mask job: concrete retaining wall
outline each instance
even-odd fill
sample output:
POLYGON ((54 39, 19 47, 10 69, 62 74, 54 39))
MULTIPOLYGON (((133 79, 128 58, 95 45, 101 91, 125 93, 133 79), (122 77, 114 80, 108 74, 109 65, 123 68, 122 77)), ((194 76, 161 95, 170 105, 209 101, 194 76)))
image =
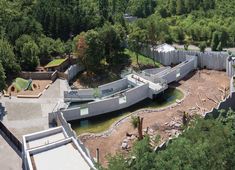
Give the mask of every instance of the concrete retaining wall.
POLYGON ((102 97, 103 96, 110 95, 110 94, 115 93, 122 90, 126 89, 128 86, 128 82, 126 78, 119 80, 103 85, 98 87, 98 89, 102 97))
POLYGON ((78 90, 64 91, 64 100, 67 101, 72 101, 73 99, 84 98, 94 98, 94 91, 95 93, 94 89, 80 89, 78 90))
POLYGON ((154 58, 157 61, 166 66, 174 65, 179 63, 185 61, 185 57, 188 55, 193 56, 197 56, 198 60, 198 67, 203 68, 211 69, 216 70, 226 70, 226 60, 229 55, 227 54, 229 53, 221 52, 204 52, 204 53, 197 51, 189 51, 177 50, 165 53, 160 53, 156 51, 152 52, 150 47, 146 47, 142 50, 142 54, 143 54, 150 57, 150 58, 154 58))
POLYGON ((76 107, 78 108, 69 109, 65 109, 67 110, 62 111, 65 119, 68 121, 75 120, 80 117, 81 117, 80 107, 76 107))
POLYGON ((64 118, 68 121, 74 120, 91 117, 102 114, 119 110, 130 106, 143 100, 148 97, 149 93, 149 91, 148 84, 143 84, 145 85, 138 86, 125 92, 123 96, 117 96, 112 98, 108 98, 103 100, 92 102, 91 102, 87 104, 88 114, 84 115, 81 115, 81 108, 79 107, 72 109, 67 109, 60 112, 63 112, 64 118), (118 97, 124 97, 126 98, 126 102, 120 103, 119 100, 120 98, 118 97))
POLYGON ((72 101, 76 99, 92 99, 96 97, 103 97, 108 95, 113 94, 119 91, 126 89, 128 86, 128 82, 126 78, 119 80, 97 87, 99 88, 95 89, 82 89, 69 91, 65 91, 64 93, 64 97, 65 101, 72 101))
POLYGON ((72 129, 70 124, 68 123, 64 117, 62 112, 58 111, 59 112, 56 112, 52 114, 51 113, 51 118, 49 123, 52 123, 52 121, 55 121, 58 127, 59 126, 63 126, 63 127, 65 131, 68 136, 69 137, 73 137, 77 140, 78 144, 89 158, 94 162, 94 160, 92 156, 91 156, 89 151, 79 139, 77 136, 76 132, 72 129))
POLYGON ((166 80, 166 84, 167 82, 168 84, 175 81, 178 81, 183 78, 190 72, 197 68, 197 57, 195 56, 184 56, 185 60, 179 64, 172 68, 168 68, 154 75, 150 75, 149 78, 145 77, 145 78, 155 82, 157 80, 160 78, 161 79, 166 80))
POLYGON ((234 67, 235 63, 235 59, 229 58, 226 60, 226 72, 229 77, 232 77, 235 73, 235 68, 234 67))
POLYGON ((76 64, 72 65, 65 71, 65 75, 66 73, 68 75, 67 79, 68 77, 68 81, 70 81, 76 77, 78 73, 84 70, 85 69, 84 66, 76 64))

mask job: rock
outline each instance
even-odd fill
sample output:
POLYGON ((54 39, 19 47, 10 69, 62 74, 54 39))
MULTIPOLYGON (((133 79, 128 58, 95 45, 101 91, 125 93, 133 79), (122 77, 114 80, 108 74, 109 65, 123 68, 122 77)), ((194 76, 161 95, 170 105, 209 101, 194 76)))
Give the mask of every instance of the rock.
POLYGON ((196 110, 198 108, 195 107, 193 107, 188 110, 196 110))
POLYGON ((173 129, 171 131, 171 136, 175 136, 178 132, 177 130, 173 129))
POLYGON ((128 141, 131 140, 131 136, 128 136, 127 139, 128 141))
POLYGON ((135 137, 137 136, 133 135, 131 136, 131 140, 133 140, 137 138, 135 137))
POLYGON ((177 99, 176 102, 178 104, 182 103, 181 102, 181 101, 177 99))
POLYGON ((127 149, 128 148, 128 144, 126 143, 122 143, 121 148, 123 149, 127 149))
POLYGON ((129 140, 128 139, 124 139, 123 142, 124 143, 128 143, 129 140))
POLYGON ((174 126, 176 128, 178 128, 182 125, 179 123, 175 123, 174 126))
POLYGON ((170 123, 169 121, 169 126, 172 127, 173 127, 175 123, 176 122, 172 121, 170 123))
POLYGON ((149 132, 152 133, 154 133, 154 130, 151 128, 149 128, 149 132))

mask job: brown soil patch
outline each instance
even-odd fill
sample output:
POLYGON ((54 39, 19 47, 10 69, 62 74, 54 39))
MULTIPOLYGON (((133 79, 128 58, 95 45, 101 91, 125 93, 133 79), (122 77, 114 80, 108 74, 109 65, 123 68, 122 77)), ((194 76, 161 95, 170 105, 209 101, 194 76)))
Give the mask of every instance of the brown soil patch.
MULTIPOLYGON (((144 118, 143 124, 143 128, 151 127, 157 133, 161 135, 162 140, 166 140, 169 136, 168 128, 165 125, 173 120, 182 120, 182 112, 185 111, 191 114, 196 114, 196 113, 203 114, 203 112, 206 112, 217 106, 217 101, 222 99, 223 93, 219 89, 229 88, 229 80, 225 72, 214 71, 208 70, 202 70, 200 71, 194 72, 189 75, 183 80, 173 85, 181 89, 186 92, 186 96, 184 101, 173 108, 170 108, 164 111, 159 112, 145 113, 140 113, 139 115, 144 118), (194 113, 192 110, 195 110, 197 107, 197 111, 194 113), (198 106, 201 108, 199 110, 198 106)), ((110 154, 113 155, 118 152, 126 153, 121 149, 121 143, 126 137, 126 133, 136 134, 138 132, 131 125, 130 120, 127 120, 115 129, 109 137, 82 136, 81 139, 84 143, 89 149, 93 157, 95 157, 96 148, 100 148, 100 160, 102 165, 107 165, 106 155, 110 154)))

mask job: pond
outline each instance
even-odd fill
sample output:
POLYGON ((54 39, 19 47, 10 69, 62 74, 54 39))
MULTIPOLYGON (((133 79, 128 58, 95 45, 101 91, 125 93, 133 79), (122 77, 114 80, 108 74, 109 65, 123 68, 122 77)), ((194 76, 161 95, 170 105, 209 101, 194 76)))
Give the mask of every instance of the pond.
POLYGON ((109 113, 86 119, 73 121, 69 122, 78 135, 84 133, 88 132, 93 133, 99 133, 106 130, 116 121, 130 113, 140 109, 147 108, 160 108, 168 106, 183 98, 184 94, 179 90, 174 88, 168 88, 165 92, 158 95, 156 99, 152 100, 150 99, 146 99, 130 107, 117 111, 109 113))

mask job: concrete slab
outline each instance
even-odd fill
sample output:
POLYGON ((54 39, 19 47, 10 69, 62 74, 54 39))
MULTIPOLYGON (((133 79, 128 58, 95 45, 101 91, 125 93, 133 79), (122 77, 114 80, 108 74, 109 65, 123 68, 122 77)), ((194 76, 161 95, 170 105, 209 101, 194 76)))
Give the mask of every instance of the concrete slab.
POLYGON ((21 164, 22 166, 22 161, 20 157, 17 154, 5 140, 1 134, 0 132, 0 169, 5 170, 20 170, 22 169, 21 164))
POLYGON ((72 143, 68 143, 68 144, 42 152, 37 153, 39 154, 35 154, 30 158, 34 160, 35 166, 37 170, 43 170, 47 169, 54 170, 62 169, 75 170, 79 169, 84 170, 89 170, 91 169, 80 153, 78 151, 73 145, 72 143))
POLYGON ((5 106, 7 110, 7 118, 9 121, 20 120, 29 120, 39 118, 42 116, 41 104, 33 103, 13 103, 7 102, 6 101, 5 106))
POLYGON ((30 148, 30 149, 38 147, 43 146, 46 144, 52 143, 57 141, 62 140, 66 138, 64 134, 62 133, 57 133, 55 134, 41 138, 29 141, 28 144, 28 148, 30 148))

